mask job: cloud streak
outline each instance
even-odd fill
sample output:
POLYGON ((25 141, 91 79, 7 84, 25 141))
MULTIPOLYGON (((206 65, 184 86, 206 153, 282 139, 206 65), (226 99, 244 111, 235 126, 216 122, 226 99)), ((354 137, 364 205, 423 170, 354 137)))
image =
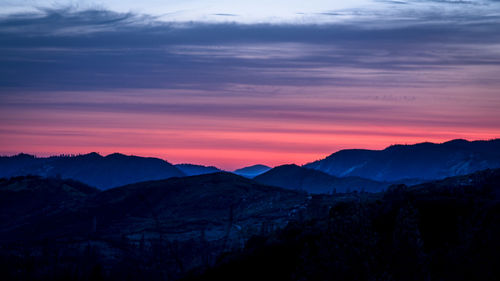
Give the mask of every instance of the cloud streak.
POLYGON ((26 152, 45 153, 77 153, 95 150, 105 153, 119 152, 168 157, 179 162, 203 162, 232 168, 244 163, 237 159, 247 157, 254 160, 277 157, 268 164, 311 161, 340 148, 360 147, 379 148, 391 143, 429 140, 440 141, 455 137, 486 138, 498 136, 500 71, 500 15, 491 7, 499 7, 492 1, 482 1, 478 5, 462 1, 392 1, 383 5, 402 6, 389 13, 385 9, 318 11, 326 17, 341 17, 334 21, 279 23, 240 23, 232 13, 218 12, 220 18, 235 18, 235 22, 167 22, 161 17, 101 10, 45 9, 37 12, 2 16, 0 23, 0 143, 4 153, 26 152), (433 3, 445 9, 412 9, 424 3, 433 3), (244 156, 238 155, 238 151, 246 151, 244 156), (487 6, 492 12, 483 12, 487 6))
POLYGON ((494 77, 484 77, 482 73, 469 75, 475 66, 497 67, 500 61, 498 50, 500 35, 496 31, 497 21, 477 23, 471 17, 462 25, 438 24, 434 23, 405 26, 387 26, 383 28, 366 28, 365 23, 317 25, 271 25, 267 24, 245 25, 237 24, 165 23, 132 14, 120 14, 107 11, 95 11, 73 12, 65 10, 49 11, 42 16, 20 15, 4 18, 0 23, 0 55, 1 69, 0 88, 21 87, 53 90, 55 85, 63 89, 136 88, 223 87, 229 84, 258 84, 279 85, 312 83, 317 84, 350 85, 375 85, 400 83, 414 86, 425 83, 496 83, 494 77), (429 72, 428 77, 439 77, 439 81, 415 77, 414 72, 429 72), (450 72, 465 73, 469 79, 454 79, 450 72))

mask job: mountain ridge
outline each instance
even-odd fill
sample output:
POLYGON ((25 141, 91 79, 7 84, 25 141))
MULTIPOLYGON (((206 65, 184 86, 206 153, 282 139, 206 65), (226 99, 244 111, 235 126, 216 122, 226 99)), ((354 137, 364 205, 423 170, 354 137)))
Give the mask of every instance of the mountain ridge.
POLYGON ((185 174, 173 165, 166 161, 158 158, 148 157, 132 156, 116 153, 103 156, 97 153, 93 152, 91 153, 72 156, 54 156, 42 158, 32 157, 21 154, 10 157, 0 157, 0 177, 7 177, 27 175, 37 175, 47 177, 53 177, 70 178, 102 189, 106 189, 134 182, 139 182, 151 179, 159 179, 183 176, 185 174))
MULTIPOLYGON (((100 258, 92 258, 92 263, 98 262, 123 271, 122 262, 132 259, 133 263, 129 266, 133 268, 139 263, 145 271, 157 272, 159 268, 177 278, 187 270, 212 263, 223 252, 232 249, 239 249, 251 236, 265 233, 284 226, 307 207, 310 199, 306 193, 260 184, 250 179, 227 172, 219 172, 210 174, 155 180, 125 185, 100 191, 93 189, 85 196, 65 197, 56 203, 45 206, 32 193, 11 192, 11 188, 25 189, 31 180, 47 190, 57 190, 65 194, 61 184, 72 184, 72 181, 34 177, 18 177, 0 180, 0 218, 9 217, 0 221, 0 259, 6 255, 3 246, 10 245, 14 256, 17 252, 13 249, 28 250, 38 253, 41 249, 55 249, 65 257, 57 260, 55 267, 72 268, 75 263, 74 256, 85 258, 89 248, 100 258)), ((45 256, 38 255, 32 258, 44 260, 45 256)))
POLYGON ((325 158, 304 165, 304 167, 319 170, 338 177, 357 176, 379 181, 395 181, 406 179, 433 180, 458 175, 471 173, 483 169, 500 167, 500 139, 471 141, 456 139, 441 143, 433 143, 427 142, 410 145, 393 145, 381 150, 353 149, 341 150, 330 155, 325 158))
MULTIPOLYGON (((317 170, 336 177, 357 177, 380 182, 400 182, 415 183, 444 178, 450 176, 465 174, 488 168, 500 168, 500 139, 469 141, 462 139, 455 139, 441 143, 426 142, 408 145, 404 144, 391 145, 381 150, 355 149, 340 150, 322 159, 303 165, 304 168, 317 170)), ((136 182, 211 173, 222 171, 216 167, 191 164, 178 164, 174 165, 162 159, 151 157, 144 157, 114 153, 104 156, 93 152, 88 154, 39 157, 22 153, 14 156, 0 156, 0 177, 7 177, 27 175, 38 175, 48 177, 71 178, 102 189, 106 189, 136 182)), ((260 164, 236 169, 233 173, 252 178, 269 171, 271 167, 260 164)))
MULTIPOLYGON (((482 210, 497 212, 500 195, 500 169, 489 169, 471 174, 413 186, 395 185, 380 193, 313 194, 262 184, 250 179, 227 172, 147 181, 101 190, 70 180, 31 176, 0 179, 0 269, 10 276, 43 276, 55 269, 54 275, 77 270, 78 274, 93 272, 96 266, 110 269, 102 275, 118 278, 136 276, 130 280, 166 280, 177 280, 193 270, 200 271, 230 260, 234 253, 251 254, 255 247, 270 250, 268 246, 281 241, 288 245, 305 246, 304 252, 286 254, 290 247, 276 248, 286 264, 294 261, 285 258, 299 257, 302 262, 311 258, 337 268, 341 274, 348 274, 350 269, 342 266, 342 258, 364 258, 366 253, 380 257, 369 261, 386 262, 397 270, 401 265, 390 258, 393 249, 399 249, 400 235, 410 233, 410 241, 416 241, 413 235, 426 241, 426 245, 446 249, 449 237, 442 235, 442 230, 455 240, 455 222, 472 222, 478 225, 469 228, 479 241, 494 236, 473 230, 483 226, 498 225, 491 216, 481 217, 482 210), (418 207, 425 223, 421 234, 414 228, 419 226, 414 219, 414 206, 418 207), (464 220, 458 220, 468 212, 455 213, 454 206, 476 212, 464 220), (333 251, 333 256, 320 250, 320 257, 316 256, 315 246, 333 251), (30 264, 34 266, 35 272, 16 271, 30 264), (374 231, 368 237, 365 230, 374 231), (22 253, 32 253, 29 257, 22 253), (300 258, 304 254, 308 259, 300 258)), ((301 264, 307 277, 298 280, 313 280, 313 273, 322 269, 301 264)), ((235 280, 233 275, 224 278, 216 280, 235 280)), ((308 170, 295 165, 288 165, 295 169, 308 170)), ((58 275, 62 281, 71 276, 58 275)), ((457 240, 457 245, 465 245, 464 241, 457 240)), ((449 257, 458 256, 452 250, 449 257)), ((284 272, 275 268, 277 274, 284 272)))
POLYGON ((320 171, 303 167, 293 164, 288 164, 276 167, 266 172, 255 177, 254 180, 260 183, 295 190, 300 190, 315 194, 346 193, 353 191, 379 192, 386 188, 391 183, 384 183, 358 177, 346 177, 342 178, 333 176, 320 171))
POLYGON ((233 173, 249 178, 252 178, 266 172, 271 169, 271 167, 261 164, 257 164, 245 167, 234 170, 233 173))
POLYGON ((190 176, 206 174, 218 172, 221 172, 222 170, 214 166, 209 166, 199 165, 186 163, 182 163, 173 165, 183 172, 186 176, 190 176))
POLYGON ((358 193, 356 200, 331 201, 327 210, 304 220, 288 224, 286 228, 249 241, 242 250, 226 254, 213 266, 204 271, 194 271, 185 280, 233 280, 236 275, 241 280, 257 280, 264 276, 271 280, 330 280, 332 276, 339 280, 462 280, 496 280, 500 270, 498 266, 500 225, 500 169, 487 169, 470 174, 451 177, 414 186, 394 185, 379 196, 364 197, 358 193))

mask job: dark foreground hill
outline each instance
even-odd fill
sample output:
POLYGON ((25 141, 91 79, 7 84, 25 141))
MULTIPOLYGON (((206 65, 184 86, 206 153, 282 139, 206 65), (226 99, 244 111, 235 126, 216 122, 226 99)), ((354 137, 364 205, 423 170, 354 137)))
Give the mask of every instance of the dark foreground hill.
MULTIPOLYGON (((25 224, 30 224, 40 214, 46 215, 68 209, 72 206, 78 205, 88 196, 97 194, 99 190, 73 180, 50 179, 46 179, 36 176, 29 176, 25 177, 17 177, 9 179, 0 179, 0 220, 1 228, 0 232, 4 232, 25 224)), ((35 229, 29 229, 30 233, 35 229)))
POLYGON ((245 178, 228 173, 213 174, 139 183, 98 192, 81 184, 53 179, 43 179, 35 177, 20 177, 2 181, 0 185, 0 198, 8 198, 2 201, 2 214, 19 214, 9 220, 0 220, 0 274, 3 280, 94 280, 101 277, 113 280, 173 280, 194 268, 211 265, 222 252, 239 248, 253 235, 267 233, 286 224, 304 212, 310 204, 310 198, 304 193, 261 185, 245 178), (34 204, 40 196, 48 197, 57 196, 58 204, 49 204, 45 207, 34 204))
POLYGON ((150 180, 164 179, 174 177, 184 176, 184 173, 171 164, 163 160, 156 158, 149 158, 134 156, 129 156, 117 153, 108 155, 104 157, 96 153, 74 156, 56 156, 45 158, 37 158, 31 155, 21 154, 10 157, 0 157, 0 177, 6 177, 30 175, 38 175, 46 177, 60 177, 73 179, 101 189, 106 189, 127 184, 150 180))
POLYGON ((476 171, 491 168, 500 168, 500 139, 488 141, 478 141, 454 140, 440 144, 428 143, 423 143, 412 145, 395 145, 382 150, 364 150, 360 149, 342 150, 331 155, 324 159, 305 165, 307 168, 319 170, 338 177, 355 176, 381 181, 396 181, 406 179, 433 180, 447 177, 472 173, 476 171))
POLYGON ((291 223, 284 229, 271 234, 252 238, 242 251, 236 251, 221 258, 216 266, 202 273, 193 273, 187 280, 234 280, 235 276, 240 280, 447 280, 451 281, 486 280, 498 280, 500 273, 500 169, 477 172, 471 175, 461 176, 411 187, 400 185, 393 186, 378 198, 362 198, 358 200, 340 201, 333 204, 328 212, 299 222, 291 223))
POLYGON ((384 190, 389 184, 387 183, 383 183, 357 177, 350 177, 340 178, 323 173, 323 172, 294 165, 283 165, 274 168, 254 178, 254 180, 260 183, 268 185, 276 186, 288 189, 299 190, 315 194, 327 194, 339 192, 344 193, 354 191, 379 192, 384 190))
POLYGON ((33 177, 21 177, 0 181, 0 191, 2 218, 0 222, 0 274, 3 280, 176 280, 180 278, 187 280, 466 280, 496 280, 500 273, 500 170, 488 170, 415 186, 393 185, 384 193, 358 193, 327 195, 315 195, 263 185, 228 172, 138 183, 102 191, 71 181, 33 177), (32 198, 41 198, 43 204, 32 198))

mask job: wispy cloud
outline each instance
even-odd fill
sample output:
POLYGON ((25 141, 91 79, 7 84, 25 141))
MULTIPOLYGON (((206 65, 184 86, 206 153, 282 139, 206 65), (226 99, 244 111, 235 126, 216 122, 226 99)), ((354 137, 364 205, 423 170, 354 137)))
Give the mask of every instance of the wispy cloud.
POLYGON ((418 85, 424 83, 496 83, 496 78, 477 69, 479 65, 491 70, 500 64, 499 49, 500 35, 497 31, 499 16, 452 18, 442 18, 428 14, 421 18, 434 18, 434 21, 406 21, 395 24, 390 20, 371 27, 369 22, 359 20, 342 24, 305 25, 174 23, 165 23, 146 16, 129 13, 124 14, 100 10, 78 11, 63 10, 44 10, 42 14, 28 14, 5 17, 0 21, 0 74, 0 88, 22 87, 31 88, 89 89, 131 87, 138 88, 221 87, 231 84, 303 85, 309 83, 331 85, 418 85))
POLYGON ((389 11, 376 6, 372 9, 340 9, 298 13, 302 17, 340 17, 332 21, 280 23, 241 23, 239 17, 220 12, 216 17, 227 18, 233 22, 193 22, 165 21, 165 17, 145 15, 131 12, 121 13, 102 9, 80 10, 71 8, 38 10, 34 12, 6 15, 0 18, 0 145, 5 152, 78 152, 96 150, 107 153, 114 149, 127 153, 166 153, 182 162, 201 159, 207 164, 221 164, 208 159, 223 155, 228 163, 240 163, 238 151, 247 151, 246 157, 258 161, 259 157, 276 157, 276 163, 309 161, 337 149, 360 146, 368 139, 373 148, 380 148, 389 143, 422 140, 443 140, 454 137, 490 137, 498 135, 500 71, 500 15, 493 1, 481 1, 481 5, 450 1, 431 1, 442 8, 414 8, 430 1, 384 1, 399 7, 389 11), (203 149, 211 152, 201 156, 203 149))

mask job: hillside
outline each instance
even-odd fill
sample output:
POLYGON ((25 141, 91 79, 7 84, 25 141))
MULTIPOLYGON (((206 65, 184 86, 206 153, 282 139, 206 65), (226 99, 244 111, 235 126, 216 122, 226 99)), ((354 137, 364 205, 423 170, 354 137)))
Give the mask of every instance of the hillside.
POLYGON ((441 179, 447 177, 472 173, 483 169, 500 167, 500 139, 486 141, 478 141, 454 140, 440 144, 428 143, 423 143, 412 145, 395 145, 382 150, 342 150, 331 155, 324 159, 305 165, 305 167, 321 171, 338 177, 355 176, 381 181, 395 181, 409 179, 428 180, 441 179))
MULTIPOLYGON (((7 265, 18 266, 33 259, 40 262, 35 270, 36 276, 43 277, 47 266, 59 268, 55 272, 63 275, 59 278, 72 279, 62 273, 73 268, 85 272, 84 263, 73 263, 76 259, 132 275, 140 269, 142 278, 155 279, 158 274, 175 278, 194 267, 211 265, 223 251, 240 248, 252 235, 267 233, 285 225, 307 209, 310 198, 304 193, 262 185, 245 178, 228 173, 213 174, 137 183, 98 192, 93 191, 82 198, 69 204, 61 202, 58 207, 47 212, 34 207, 23 217, 15 216, 8 224, 3 219, 0 223, 0 248, 11 249, 0 256, 4 259, 3 276, 11 276, 17 274, 7 265), (94 253, 90 261, 84 257, 89 249, 94 253), (34 253, 29 260, 21 257, 24 252, 34 253), (52 260, 51 253, 60 253, 57 260, 52 260)), ((18 211, 17 203, 33 199, 32 193, 12 199, 12 204, 2 206, 6 215, 18 211)), ((37 180, 40 192, 56 189, 60 182, 33 178, 37 180)), ((25 178, 9 179, 9 189, 25 184, 25 178)))
POLYGON ((254 180, 260 183, 295 190, 299 190, 315 194, 327 194, 339 192, 343 193, 348 192, 355 191, 377 192, 381 191, 390 184, 382 183, 371 180, 354 177, 339 178, 319 171, 297 166, 298 165, 283 165, 274 168, 254 178, 254 180))
POLYGON ((238 169, 232 172, 235 174, 249 178, 253 178, 271 169, 271 168, 265 165, 257 164, 258 165, 254 165, 238 169))
POLYGON ((73 179, 101 189, 106 189, 127 184, 149 180, 164 179, 174 177, 184 176, 184 173, 171 164, 163 160, 156 158, 149 158, 134 156, 129 156, 117 153, 108 155, 104 157, 96 153, 89 153, 89 154, 74 156, 56 156, 45 158, 37 158, 32 156, 20 154, 16 156, 0 158, 0 177, 6 177, 30 175, 39 175, 45 177, 57 177, 73 179))
MULTIPOLYGON (((21 225, 32 225, 31 222, 36 221, 37 216, 41 215, 45 216, 49 214, 55 213, 72 208, 81 204, 81 202, 89 196, 96 195, 99 191, 82 183, 71 180, 64 180, 52 178, 47 179, 36 176, 28 176, 24 177, 16 177, 9 179, 0 179, 0 234, 21 225)), ((29 229, 30 234, 35 229, 29 229)))
POLYGON ((500 169, 483 171, 413 186, 393 185, 384 193, 358 193, 327 195, 313 195, 266 185, 229 173, 218 173, 137 183, 101 191, 73 181, 35 177, 21 177, 0 180, 0 191, 2 218, 0 222, 0 274, 7 280, 175 280, 234 280, 235 276, 240 280, 330 280, 332 275, 342 280, 424 280, 429 276, 441 280, 494 280, 498 273, 500 222, 500 169))
POLYGON ((213 166, 207 166, 191 164, 176 164, 175 167, 177 168, 187 176, 201 175, 206 174, 220 172, 223 171, 213 166))
POLYGON ((360 198, 356 200, 335 202, 324 216, 318 216, 288 225, 284 230, 275 232, 269 235, 256 237, 247 242, 244 250, 225 255, 215 266, 203 272, 192 272, 190 277, 183 280, 234 280, 235 275, 240 280, 333 280, 389 280, 441 280, 445 281, 496 280, 500 274, 498 263, 500 259, 500 176, 500 168, 414 186, 394 185, 379 198, 360 198))

